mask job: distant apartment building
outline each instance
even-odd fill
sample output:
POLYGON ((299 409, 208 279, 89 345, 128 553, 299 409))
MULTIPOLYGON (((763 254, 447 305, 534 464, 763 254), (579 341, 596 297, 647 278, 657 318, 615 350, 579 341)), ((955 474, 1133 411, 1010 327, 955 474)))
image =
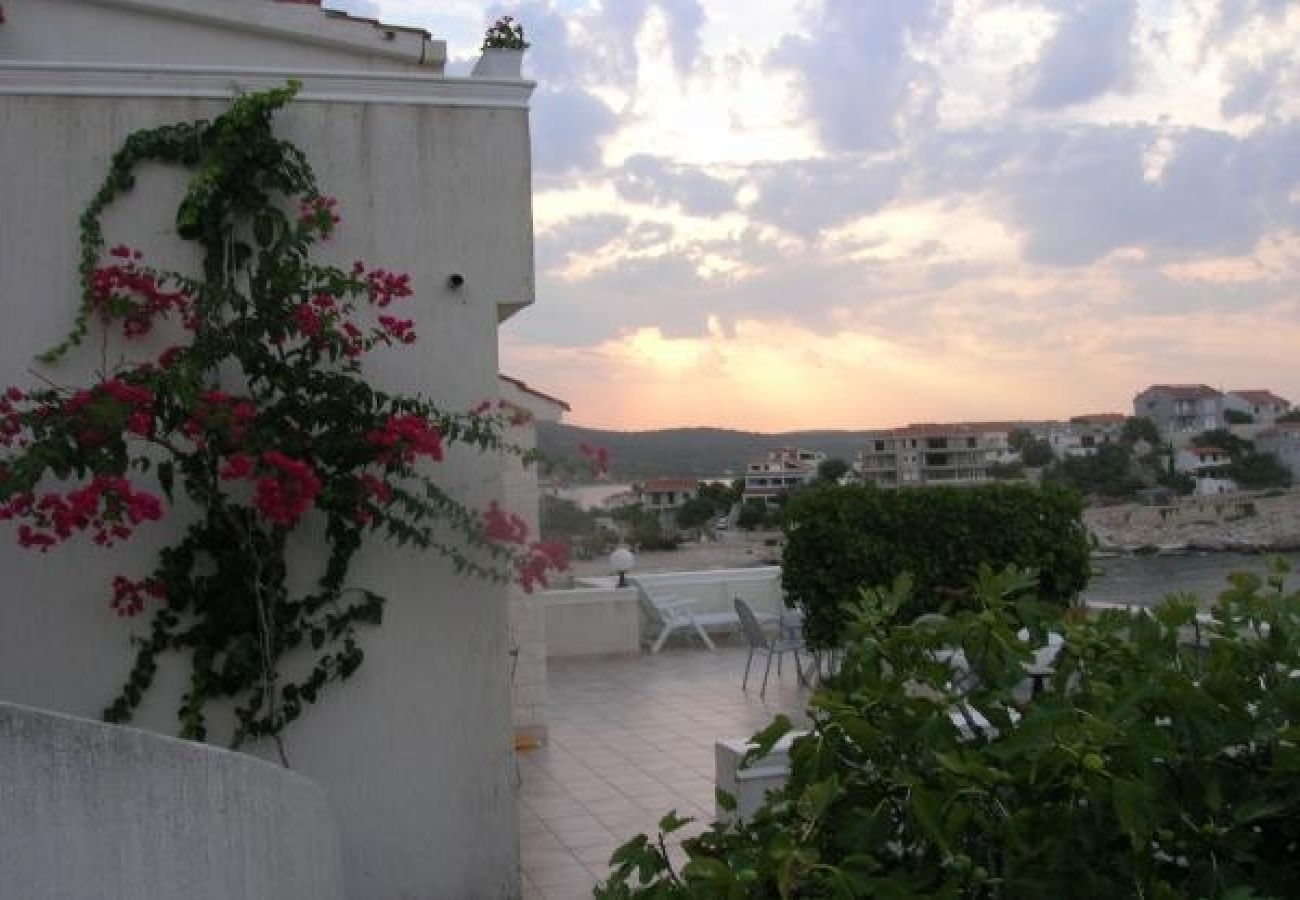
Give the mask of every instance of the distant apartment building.
POLYGON ((1294 422, 1276 424, 1272 427, 1258 433, 1255 438, 1256 452, 1273 454, 1279 462, 1289 468, 1295 481, 1300 483, 1300 423, 1294 422))
POLYGON ((1228 391, 1224 399, 1225 409, 1230 409, 1251 416, 1255 424, 1264 425, 1273 425, 1279 417, 1290 411, 1292 403, 1268 390, 1260 389, 1228 391))
POLYGON ((957 424, 916 424, 896 429, 867 433, 867 445, 858 453, 858 468, 864 481, 882 487, 977 484, 989 480, 989 467, 1013 457, 1008 441, 1009 433, 1019 426, 1015 423, 961 423, 957 424))
POLYGON ((636 490, 640 501, 646 510, 655 514, 664 528, 675 528, 677 510, 690 500, 697 496, 699 491, 698 480, 686 478, 658 478, 649 480, 637 486, 636 490))
POLYGON ((1224 427, 1225 398, 1223 393, 1203 384, 1175 384, 1171 385, 1152 385, 1134 397, 1134 415, 1151 419, 1164 437, 1174 440, 1224 427))
POLYGON ((827 458, 825 452, 805 450, 791 447, 768 449, 763 458, 747 463, 742 500, 760 499, 767 503, 774 502, 777 497, 793 489, 807 485, 816 479, 819 465, 827 458))

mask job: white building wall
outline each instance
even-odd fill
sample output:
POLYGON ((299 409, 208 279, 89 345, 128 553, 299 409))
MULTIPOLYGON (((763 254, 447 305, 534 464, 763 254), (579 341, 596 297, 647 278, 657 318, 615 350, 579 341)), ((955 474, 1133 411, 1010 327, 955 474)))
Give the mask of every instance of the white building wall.
MULTIPOLYGON (((547 669, 547 623, 539 593, 528 594, 516 586, 510 592, 508 611, 510 650, 512 655, 511 678, 512 719, 516 744, 521 747, 545 743, 547 736, 545 713, 547 669)), ((513 379, 503 378, 499 381, 500 399, 507 404, 507 409, 523 414, 508 433, 508 440, 524 451, 534 450, 537 444, 536 427, 537 420, 558 422, 566 407, 550 399, 523 389, 513 379)), ((540 534, 540 491, 536 465, 524 466, 519 458, 512 458, 506 465, 504 476, 505 506, 526 520, 531 536, 540 534)))
POLYGON ((246 755, 133 730, 0 702, 0 895, 25 900, 176 900, 342 900, 345 895, 339 835, 324 792, 305 777, 246 755))
MULTIPOLYGON (((402 313, 415 319, 421 343, 372 361, 369 372, 382 387, 427 393, 450 408, 467 409, 497 393, 496 330, 500 306, 530 303, 533 294, 527 84, 504 85, 422 76, 356 79, 288 72, 266 74, 159 72, 146 77, 114 70, 51 74, 14 60, 0 44, 0 220, 7 224, 0 246, 0 384, 30 384, 33 355, 65 335, 76 307, 77 218, 105 172, 109 155, 136 129, 220 113, 226 103, 174 95, 225 95, 304 75, 304 98, 279 116, 280 132, 304 148, 325 191, 338 195, 344 222, 329 250, 341 264, 356 258, 411 273, 416 293, 402 313), (450 272, 467 279, 459 292, 445 286, 450 272)), ((322 785, 342 829, 349 897, 504 897, 518 893, 517 817, 510 732, 506 589, 458 577, 437 556, 378 544, 357 557, 353 580, 388 597, 384 625, 360 634, 367 661, 351 680, 330 690, 289 733, 285 744, 293 767, 322 785)), ((18 549, 10 528, 0 529, 0 567, 7 587, 0 595, 0 699, 95 718, 121 685, 132 657, 128 638, 148 621, 119 620, 107 607, 111 575, 148 572, 155 548, 183 524, 178 516, 109 553, 76 541, 42 555, 18 549)), ((178 196, 174 174, 148 174, 106 221, 108 241, 163 249, 162 263, 184 260, 168 235, 178 196)), ((500 460, 457 449, 437 471, 444 487, 478 508, 503 495, 500 460)), ((172 734, 185 671, 181 660, 169 659, 135 724, 172 734)), ((101 360, 90 348, 42 374, 64 384, 82 382, 101 360)), ((49 0, 5 0, 6 31, 49 0)), ((120 35, 113 52, 133 44, 146 57, 152 34, 142 29, 120 35)), ((319 561, 319 544, 306 535, 297 548, 307 569, 319 561)), ((212 738, 229 733, 217 716, 212 738)), ((243 39, 216 35, 214 44, 243 39)))

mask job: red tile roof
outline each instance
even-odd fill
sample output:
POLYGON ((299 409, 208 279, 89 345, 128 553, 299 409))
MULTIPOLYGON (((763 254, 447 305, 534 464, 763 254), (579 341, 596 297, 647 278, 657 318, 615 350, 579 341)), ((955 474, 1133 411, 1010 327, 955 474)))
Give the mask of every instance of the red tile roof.
POLYGON ((1071 424, 1099 425, 1116 424, 1123 424, 1128 418, 1124 413, 1095 413, 1075 416, 1069 420, 1071 424))
POLYGON ((1228 392, 1248 403, 1261 405, 1276 404, 1289 405, 1289 402, 1266 389, 1250 389, 1248 390, 1235 390, 1228 392))
POLYGON ((1175 399, 1196 399, 1206 397, 1222 397, 1221 392, 1209 386, 1202 384, 1158 384, 1150 386, 1138 395, 1154 392, 1166 393, 1175 399))

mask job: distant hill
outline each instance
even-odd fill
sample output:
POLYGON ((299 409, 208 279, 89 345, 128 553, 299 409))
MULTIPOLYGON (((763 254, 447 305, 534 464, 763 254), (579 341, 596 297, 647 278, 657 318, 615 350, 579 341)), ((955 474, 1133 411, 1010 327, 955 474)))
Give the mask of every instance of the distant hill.
POLYGON ((580 443, 607 448, 610 455, 611 477, 617 480, 634 480, 658 476, 741 476, 748 461, 759 456, 769 448, 789 446, 822 451, 852 464, 865 441, 865 431, 809 431, 768 434, 712 428, 685 428, 632 432, 610 431, 553 423, 538 423, 538 446, 547 456, 576 459, 580 443))

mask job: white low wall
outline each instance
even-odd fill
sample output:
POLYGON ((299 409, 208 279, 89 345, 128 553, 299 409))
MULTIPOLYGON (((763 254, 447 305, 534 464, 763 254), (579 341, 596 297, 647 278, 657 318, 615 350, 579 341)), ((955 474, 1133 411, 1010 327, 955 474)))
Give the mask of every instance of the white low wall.
POLYGON ((344 882, 339 835, 322 789, 298 774, 240 753, 0 702, 0 896, 36 900, 150 900, 247 898, 251 900, 343 900, 344 882))
POLYGON ((636 588, 597 587, 544 592, 538 599, 544 609, 546 653, 548 658, 600 655, 622 655, 639 653, 641 627, 636 588))
POLYGON ((775 617, 784 609, 780 584, 780 566, 759 567, 689 572, 649 573, 635 576, 633 580, 645 591, 658 595, 670 595, 698 601, 695 610, 701 612, 735 613, 733 599, 738 597, 746 601, 757 614, 775 617))

